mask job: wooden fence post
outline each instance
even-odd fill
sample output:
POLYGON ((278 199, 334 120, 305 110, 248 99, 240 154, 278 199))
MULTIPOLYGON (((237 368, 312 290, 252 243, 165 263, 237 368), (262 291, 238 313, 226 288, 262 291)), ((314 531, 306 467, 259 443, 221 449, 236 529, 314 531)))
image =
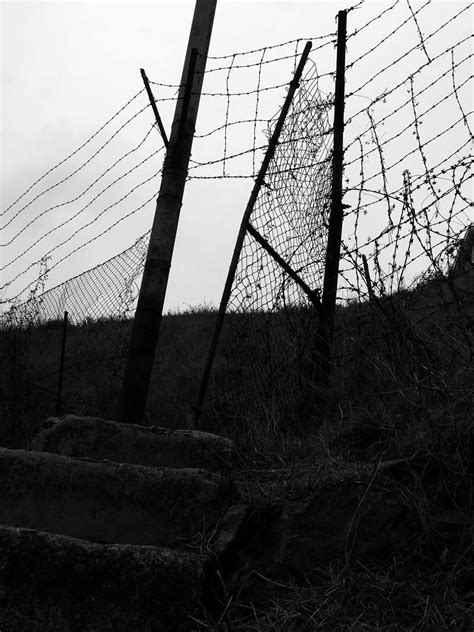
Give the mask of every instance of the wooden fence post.
POLYGON ((217 0, 196 0, 194 15, 183 70, 182 78, 168 148, 163 167, 161 184, 132 331, 119 405, 119 418, 122 422, 141 423, 143 419, 159 332, 164 302, 189 162, 212 28, 217 0))

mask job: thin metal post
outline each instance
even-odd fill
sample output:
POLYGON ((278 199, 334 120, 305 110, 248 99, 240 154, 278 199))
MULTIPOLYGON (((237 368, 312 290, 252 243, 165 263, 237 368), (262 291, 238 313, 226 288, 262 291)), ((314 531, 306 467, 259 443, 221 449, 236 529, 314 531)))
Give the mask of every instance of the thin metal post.
POLYGON ((140 71, 150 102, 150 104, 154 113, 158 128, 162 137, 165 148, 168 149, 169 142, 159 114, 154 96, 151 90, 147 76, 144 69, 142 67, 140 71))
POLYGON ((371 280, 370 275, 367 259, 365 255, 363 253, 362 257, 364 272, 365 279, 368 290, 370 300, 374 300, 374 293, 371 280))
POLYGON ((68 312, 65 310, 63 319, 62 336, 61 344, 60 361, 59 372, 58 385, 56 405, 56 414, 58 417, 61 413, 62 397, 63 378, 64 370, 65 353, 66 347, 66 342, 68 322, 68 312))
POLYGON ((331 347, 333 335, 337 292, 344 206, 342 202, 343 152, 345 81, 345 63, 347 10, 338 11, 338 27, 334 118, 334 138, 331 204, 325 265, 325 270, 320 321, 317 334, 314 362, 320 373, 318 379, 323 385, 327 385, 329 381, 331 357, 331 347))
POLYGON ((119 419, 124 422, 142 423, 161 322, 163 308, 187 174, 206 63, 217 0, 196 0, 194 15, 190 33, 168 149, 163 166, 161 186, 158 198, 131 336, 128 355, 119 403, 119 419), (196 63, 193 70, 191 61, 194 57, 196 63))
POLYGON ((215 354, 232 288, 233 282, 245 236, 249 228, 249 220, 262 185, 270 162, 273 157, 284 122, 300 80, 307 59, 312 45, 308 40, 293 78, 289 85, 288 92, 270 141, 243 216, 241 223, 223 292, 208 353, 204 366, 196 402, 193 408, 196 423, 202 411, 202 406, 206 391, 215 354))

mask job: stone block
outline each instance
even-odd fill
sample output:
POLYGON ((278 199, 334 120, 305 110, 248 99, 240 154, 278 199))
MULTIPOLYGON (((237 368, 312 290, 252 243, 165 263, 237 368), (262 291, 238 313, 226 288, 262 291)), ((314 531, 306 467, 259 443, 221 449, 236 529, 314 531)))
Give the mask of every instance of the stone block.
POLYGON ((0 526, 0 631, 5 632, 37 632, 41 630, 52 632, 97 632, 107 630, 126 632, 133 630, 144 632, 186 632, 195 628, 190 617, 198 612, 200 602, 206 599, 209 586, 210 570, 205 556, 148 546, 122 545, 102 545, 58 535, 31 530, 0 526))
POLYGON ((152 468, 136 465, 67 457, 48 453, 0 448, 0 524, 41 530, 104 543, 120 543, 165 546, 176 540, 192 538, 216 523, 233 490, 222 475, 199 469, 152 468))
POLYGON ((98 460, 104 459, 153 467, 202 468, 211 471, 229 470, 235 460, 236 453, 233 441, 214 434, 193 430, 173 430, 155 427, 147 427, 134 424, 124 424, 92 417, 80 417, 73 415, 67 415, 61 418, 49 418, 46 423, 48 427, 37 434, 31 441, 28 448, 32 450, 61 454, 65 456, 92 458, 98 460))

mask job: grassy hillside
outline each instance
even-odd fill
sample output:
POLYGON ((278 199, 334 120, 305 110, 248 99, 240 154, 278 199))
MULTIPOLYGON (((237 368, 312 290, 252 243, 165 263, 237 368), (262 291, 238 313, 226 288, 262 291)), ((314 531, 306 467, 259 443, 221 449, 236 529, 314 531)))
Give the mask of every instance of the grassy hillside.
MULTIPOLYGON (((329 421, 343 424, 345 432, 354 425, 359 435, 381 432, 399 439, 428 426, 431 430, 464 427, 472 411, 473 273, 453 281, 432 281, 415 290, 379 298, 369 303, 356 301, 337 309, 333 351, 333 370, 329 388, 323 388, 314 367, 316 316, 309 308, 288 308, 275 313, 228 314, 218 349, 200 424, 205 428, 229 435, 241 441, 248 436, 257 441, 261 432, 279 435, 306 433, 329 421)), ((23 444, 46 415, 55 413, 62 336, 62 321, 0 328, 2 406, 4 443, 23 444)), ((73 315, 67 333, 61 412, 115 417, 131 322, 126 320, 105 319, 74 324, 73 315)), ((188 423, 215 319, 213 310, 200 307, 164 316, 144 424, 180 428, 188 423)))

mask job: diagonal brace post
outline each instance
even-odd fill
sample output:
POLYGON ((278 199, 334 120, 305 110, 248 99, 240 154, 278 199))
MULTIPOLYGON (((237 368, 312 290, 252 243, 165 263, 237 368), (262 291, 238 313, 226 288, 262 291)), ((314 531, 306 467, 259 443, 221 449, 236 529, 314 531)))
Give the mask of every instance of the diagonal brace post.
POLYGON ((156 122, 164 143, 166 149, 168 149, 169 142, 164 128, 162 122, 156 103, 154 96, 151 90, 147 76, 144 69, 141 67, 140 71, 150 102, 155 118, 156 122))
POLYGON ((259 244, 282 268, 295 283, 300 286, 319 313, 321 307, 320 294, 320 289, 312 290, 293 268, 281 257, 269 243, 249 221, 247 227, 247 231, 259 244))

